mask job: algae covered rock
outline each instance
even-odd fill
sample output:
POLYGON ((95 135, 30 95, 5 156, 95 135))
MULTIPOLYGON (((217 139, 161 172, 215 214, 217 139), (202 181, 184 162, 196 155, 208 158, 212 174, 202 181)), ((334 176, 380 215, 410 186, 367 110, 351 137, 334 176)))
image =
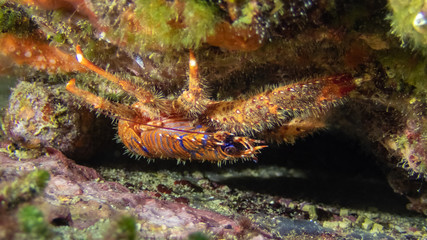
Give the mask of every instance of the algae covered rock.
POLYGON ((101 129, 95 129, 95 122, 98 121, 93 114, 87 111, 83 111, 69 105, 72 100, 65 91, 62 85, 51 85, 40 82, 33 82, 21 81, 13 90, 10 98, 9 105, 3 120, 3 130, 8 138, 15 144, 10 150, 14 152, 20 158, 30 158, 39 156, 48 147, 55 148, 78 159, 88 159, 96 148, 96 144, 90 143, 101 129))

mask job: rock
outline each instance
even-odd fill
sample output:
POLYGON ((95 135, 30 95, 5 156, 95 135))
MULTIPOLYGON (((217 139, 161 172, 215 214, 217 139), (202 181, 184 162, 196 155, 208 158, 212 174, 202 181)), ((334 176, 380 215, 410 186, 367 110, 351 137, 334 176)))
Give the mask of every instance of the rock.
POLYGON ((211 211, 192 208, 185 204, 173 201, 160 200, 153 198, 151 193, 147 192, 132 193, 120 183, 103 181, 101 176, 94 169, 76 164, 58 151, 51 149, 49 154, 35 159, 21 160, 12 159, 4 153, 0 153, 0 170, 3 174, 2 179, 10 181, 35 169, 44 169, 50 173, 50 179, 43 193, 30 203, 41 209, 49 223, 54 226, 67 226, 78 229, 86 229, 104 219, 114 219, 122 215, 130 215, 136 218, 137 223, 140 227, 138 231, 141 237, 164 238, 185 238, 190 234, 196 232, 208 232, 216 236, 235 236, 243 233, 244 229, 240 226, 238 222, 230 218, 211 211))

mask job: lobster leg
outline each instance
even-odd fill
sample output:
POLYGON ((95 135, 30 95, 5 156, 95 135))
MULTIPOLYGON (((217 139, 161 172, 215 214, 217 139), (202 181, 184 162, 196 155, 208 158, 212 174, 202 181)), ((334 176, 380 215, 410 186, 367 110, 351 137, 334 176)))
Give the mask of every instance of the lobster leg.
POLYGON ((190 49, 189 58, 189 88, 181 94, 178 100, 181 109, 178 109, 182 112, 188 113, 189 117, 195 118, 201 115, 203 111, 205 111, 206 107, 209 102, 204 91, 203 90, 201 80, 198 73, 198 65, 193 51, 190 49))
POLYGON ((85 102, 91 105, 96 109, 107 112, 112 115, 127 119, 132 119, 136 117, 136 114, 129 106, 121 104, 111 102, 107 100, 93 94, 89 92, 76 87, 75 83, 75 79, 71 79, 66 85, 66 89, 73 94, 82 98, 86 101, 85 102))
MULTIPOLYGON (((269 89, 247 99, 241 99, 230 102, 230 101, 217 102, 209 105, 204 114, 211 122, 215 128, 230 132, 241 134, 246 134, 260 132, 290 123, 294 118, 305 119, 309 118, 314 119, 324 116, 331 108, 342 103, 351 91, 356 88, 356 81, 351 75, 347 74, 311 79, 278 87, 273 89, 269 89)), ((312 121, 312 126, 316 128, 322 125, 312 121)), ((309 125, 307 131, 312 129, 309 125)))
POLYGON ((137 98, 139 102, 145 103, 149 103, 154 101, 155 99, 154 95, 150 92, 133 84, 133 83, 118 78, 112 74, 98 67, 84 57, 83 53, 79 45, 77 45, 76 50, 76 56, 79 63, 96 73, 102 76, 108 80, 118 85, 125 91, 131 94, 137 98))
POLYGON ((126 92, 134 96, 138 100, 139 106, 141 106, 143 112, 148 113, 153 117, 157 117, 161 111, 166 111, 168 102, 158 98, 153 94, 149 91, 136 85, 129 81, 123 80, 104 70, 98 67, 84 57, 83 52, 78 44, 76 47, 76 56, 79 63, 110 81, 118 85, 126 92))

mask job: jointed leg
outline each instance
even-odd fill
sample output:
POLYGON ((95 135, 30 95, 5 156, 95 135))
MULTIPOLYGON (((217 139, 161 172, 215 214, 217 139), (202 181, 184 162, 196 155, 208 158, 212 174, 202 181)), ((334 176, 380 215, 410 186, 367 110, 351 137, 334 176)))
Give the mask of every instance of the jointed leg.
POLYGON ((129 119, 134 119, 136 116, 136 114, 129 106, 111 102, 107 100, 93 94, 89 92, 76 87, 75 83, 75 79, 71 79, 66 86, 66 89, 73 94, 82 98, 86 101, 85 102, 91 105, 96 109, 105 111, 115 116, 119 116, 120 118, 129 119))
POLYGON ((189 89, 183 92, 179 99, 180 104, 183 109, 183 111, 187 112, 191 115, 199 116, 206 108, 208 101, 202 88, 201 81, 198 74, 198 65, 196 59, 192 50, 190 50, 189 59, 189 89))
POLYGON ((202 93, 203 93, 198 73, 198 65, 196 59, 192 50, 190 50, 189 55, 189 88, 188 92, 192 94, 195 100, 198 98, 202 97, 202 93))
POLYGON ((139 87, 128 81, 123 80, 118 78, 112 74, 107 72, 104 70, 98 67, 84 57, 83 53, 79 45, 77 45, 76 50, 76 56, 79 63, 91 70, 102 76, 108 80, 120 86, 125 91, 136 97, 139 102, 144 103, 153 103, 156 99, 152 93, 144 89, 139 87))

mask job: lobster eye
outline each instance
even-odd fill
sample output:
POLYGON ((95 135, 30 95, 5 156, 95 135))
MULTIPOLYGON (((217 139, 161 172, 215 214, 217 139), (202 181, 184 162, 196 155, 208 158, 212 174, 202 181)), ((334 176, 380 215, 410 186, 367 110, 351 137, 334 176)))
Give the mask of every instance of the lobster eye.
POLYGON ((234 155, 236 154, 238 150, 235 146, 231 145, 229 145, 225 147, 224 146, 223 150, 226 154, 230 155, 234 155))

